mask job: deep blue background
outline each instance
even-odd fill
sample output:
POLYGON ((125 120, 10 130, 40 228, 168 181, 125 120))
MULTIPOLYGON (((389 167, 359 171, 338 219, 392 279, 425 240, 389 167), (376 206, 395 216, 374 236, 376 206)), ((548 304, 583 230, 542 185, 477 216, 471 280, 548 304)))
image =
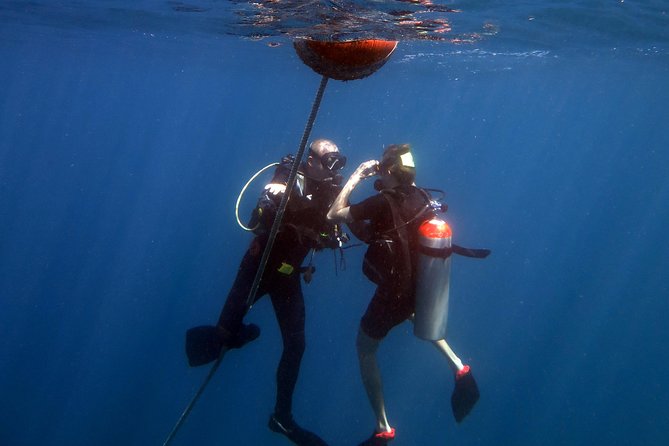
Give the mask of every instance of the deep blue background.
MULTIPOLYGON (((488 261, 455 258, 452 279, 449 342, 476 375, 483 396, 473 413, 461 426, 454 423, 448 403, 453 381, 444 360, 432 347, 411 336, 409 323, 394 330, 379 350, 390 420, 398 431, 396 446, 450 444, 487 445, 664 445, 669 441, 669 334, 665 320, 669 311, 669 260, 666 225, 669 220, 669 58, 666 52, 602 50, 543 55, 512 51, 462 53, 440 44, 403 43, 388 64, 368 80, 329 84, 312 136, 333 138, 349 158, 348 173, 360 162, 378 156, 384 144, 410 142, 414 146, 420 185, 445 188, 456 242, 494 250, 488 261)), ((214 322, 250 237, 236 226, 233 209, 239 189, 254 171, 297 148, 319 80, 285 44, 277 48, 233 38, 182 38, 120 30, 71 32, 37 27, 21 33, 10 26, 0 36, 0 445, 160 445, 207 371, 186 367, 182 337, 188 326, 214 322)), ((373 291, 359 271, 362 249, 347 251, 348 270, 336 275, 330 254, 320 254, 316 279, 307 287, 308 343, 295 403, 295 418, 336 445, 356 444, 371 433, 374 421, 358 375, 354 344, 358 321, 373 291)), ((288 444, 265 427, 274 399, 274 370, 282 348, 269 301, 260 301, 247 319, 263 326, 260 340, 229 355, 173 444, 288 444)), ((260 183, 242 206, 246 216, 260 183)))

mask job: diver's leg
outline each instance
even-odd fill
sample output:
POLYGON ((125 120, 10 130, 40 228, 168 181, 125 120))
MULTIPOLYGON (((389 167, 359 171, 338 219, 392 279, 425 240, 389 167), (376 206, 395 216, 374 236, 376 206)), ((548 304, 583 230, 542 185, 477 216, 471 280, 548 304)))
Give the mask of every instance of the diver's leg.
POLYGON ((462 362, 457 356, 445 340, 443 339, 436 341, 432 341, 433 345, 448 359, 449 366, 456 374, 465 368, 462 362))
MULTIPOLYGON (((242 322, 245 315, 248 310, 246 302, 254 279, 259 266, 259 259, 252 247, 259 242, 255 238, 250 248, 246 253, 241 262, 234 282, 229 293, 216 325, 203 325, 190 328, 186 333, 186 355, 191 366, 200 366, 216 360, 229 348, 238 348, 258 337, 260 332, 259 328, 253 324, 245 325, 242 322)), ((255 297, 261 297, 263 292, 261 288, 255 297)))
MULTIPOLYGON (((446 339, 440 339, 442 340, 432 341, 432 344, 447 358, 449 366, 456 374, 465 367, 464 366, 461 361, 454 352, 445 340, 446 339)), ((415 314, 411 314, 409 320, 413 323, 415 323, 415 314)))
POLYGON ((464 365, 460 359, 455 354, 446 341, 444 339, 432 342, 447 358, 455 376, 455 385, 451 399, 451 404, 454 416, 457 422, 461 422, 470 412, 480 397, 478 386, 468 365, 464 365))
POLYGON ((378 445, 384 445, 395 438, 395 429, 391 427, 388 421, 385 408, 382 379, 376 356, 376 352, 381 341, 393 327, 403 322, 411 315, 413 308, 411 296, 402 294, 391 285, 389 286, 378 286, 361 320, 356 343, 357 350, 362 380, 369 400, 377 420, 377 424, 371 437, 359 446, 378 445))
MULTIPOLYGON (((226 299, 226 301, 220 314, 217 325, 224 328, 231 333, 238 333, 242 325, 242 321, 249 309, 247 305, 248 298, 259 267, 262 251, 262 247, 257 238, 251 242, 251 245, 245 254, 239 266, 235 279, 226 299)), ((253 303, 265 293, 262 286, 258 289, 253 303)))
POLYGON ((282 283, 273 284, 270 294, 283 341, 283 352, 277 370, 277 397, 275 409, 275 413, 281 417, 290 417, 292 413, 292 404, 293 394, 297 381, 302 357, 305 350, 305 307, 298 274, 296 278, 290 277, 276 279, 282 283))
MULTIPOLYGON (((449 366, 454 374, 455 382, 455 386, 451 398, 451 406, 455 419, 459 423, 470 413, 480 396, 478 386, 471 372, 471 368, 463 363, 448 344, 445 339, 430 342, 447 358, 449 366)), ((409 319, 414 323, 414 314, 409 319)))
POLYGON ((283 352, 277 370, 277 394, 274 414, 270 416, 268 427, 274 432, 282 434, 294 443, 301 446, 328 446, 318 435, 299 426, 293 418, 292 411, 293 395, 299 373, 301 361, 305 348, 305 307, 298 273, 287 277, 280 277, 272 285, 270 295, 282 336, 283 342, 283 352))
POLYGON ((388 422, 385 409, 382 380, 376 356, 376 352, 381 341, 373 338, 364 333, 361 327, 358 332, 356 343, 360 369, 362 380, 369 400, 377 420, 376 432, 391 432, 392 429, 388 422))

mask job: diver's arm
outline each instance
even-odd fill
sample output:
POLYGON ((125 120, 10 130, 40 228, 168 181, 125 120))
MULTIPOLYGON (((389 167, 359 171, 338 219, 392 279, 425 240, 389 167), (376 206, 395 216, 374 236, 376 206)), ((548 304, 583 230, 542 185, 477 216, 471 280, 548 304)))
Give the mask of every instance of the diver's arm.
POLYGON ((351 193, 362 179, 375 175, 377 171, 378 161, 374 160, 372 160, 361 163, 346 183, 328 211, 327 216, 328 220, 335 221, 350 221, 351 218, 349 210, 348 201, 351 193))
POLYGON ((272 225, 281 201, 286 189, 286 185, 283 178, 284 176, 280 169, 277 169, 271 182, 266 185, 258 200, 256 207, 253 211, 251 218, 249 222, 249 226, 256 236, 269 232, 272 225))

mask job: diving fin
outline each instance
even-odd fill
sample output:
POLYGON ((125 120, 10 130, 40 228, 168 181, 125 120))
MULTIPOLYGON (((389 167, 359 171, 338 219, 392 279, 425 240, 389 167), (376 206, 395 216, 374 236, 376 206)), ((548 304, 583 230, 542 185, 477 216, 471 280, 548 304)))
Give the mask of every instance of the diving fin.
POLYGON ((188 358, 188 362, 191 367, 194 367, 206 364, 215 360, 220 356, 224 343, 224 333, 220 327, 216 326, 198 326, 189 329, 186 333, 186 354, 188 358))
POLYGON ((238 333, 228 340, 225 347, 232 348, 240 348, 252 341, 258 338, 260 334, 260 329, 258 325, 251 323, 249 324, 242 324, 242 325, 238 333))
POLYGON ((455 381, 455 387, 451 397, 451 406, 456 422, 460 423, 471 411, 478 400, 480 395, 476 382, 471 372, 470 366, 466 366, 456 374, 455 381))
POLYGON ((287 420, 280 420, 275 413, 269 419, 268 427, 272 431, 281 434, 287 437, 290 441, 299 446, 328 446, 326 442, 314 433, 299 426, 291 417, 287 420))
POLYGON ((260 334, 260 330, 258 326, 254 324, 243 325, 237 335, 233 335, 227 330, 220 326, 199 326, 191 328, 186 332, 186 353, 188 360, 190 366, 195 367, 209 363, 219 358, 223 349, 240 348, 247 343, 257 338, 260 334))

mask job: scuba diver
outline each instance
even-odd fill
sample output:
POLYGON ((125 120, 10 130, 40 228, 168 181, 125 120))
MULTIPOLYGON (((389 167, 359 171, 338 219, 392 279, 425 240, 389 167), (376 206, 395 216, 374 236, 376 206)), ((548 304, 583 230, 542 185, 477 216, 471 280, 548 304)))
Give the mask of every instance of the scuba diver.
MULTIPOLYGON (((317 139, 310 144, 307 158, 299 167, 295 183, 274 244, 253 303, 268 293, 282 334, 283 350, 276 374, 277 386, 276 404, 269 420, 269 429, 284 435, 297 445, 322 446, 327 444, 315 434, 299 426, 293 419, 293 396, 305 347, 305 307, 300 278, 302 272, 306 283, 310 282, 314 268, 310 262, 307 268, 300 267, 307 254, 326 248, 339 249, 348 239, 346 234, 339 232, 337 226, 326 219, 326 213, 341 189, 341 176, 338 172, 344 167, 346 159, 333 142, 325 139, 317 139)), ((256 325, 242 323, 249 309, 247 302, 278 207, 285 190, 294 156, 288 155, 278 164, 271 182, 265 186, 249 224, 255 235, 243 258, 216 325, 199 326, 189 329, 186 336, 186 352, 190 366, 198 366, 217 360, 224 349, 238 348, 258 337, 261 330, 256 325)))
POLYGON ((420 232, 424 223, 432 224, 438 221, 435 213, 446 211, 446 206, 433 199, 427 190, 414 186, 415 168, 410 145, 388 145, 380 161, 373 160, 362 163, 351 176, 327 214, 329 220, 347 223, 352 233, 369 245, 363 263, 363 273, 378 286, 360 322, 356 344, 362 380, 377 421, 374 433, 359 446, 376 446, 388 444, 395 436, 395 429, 389 424, 386 414, 380 371, 377 363, 376 352, 381 342, 392 328, 408 319, 414 321, 414 334, 430 341, 447 357, 455 378, 455 388, 451 398, 451 404, 456 421, 460 422, 471 410, 479 398, 479 392, 469 366, 463 365, 445 341, 445 322, 447 314, 448 277, 451 253, 481 258, 486 257, 490 251, 450 246, 450 227, 448 235, 449 249, 440 251, 433 249, 430 255, 441 257, 438 281, 445 281, 446 289, 432 286, 434 280, 427 286, 420 286, 421 269, 425 269, 421 260, 422 250, 420 232), (446 312, 427 312, 428 324, 437 328, 437 335, 424 337, 417 332, 417 296, 422 288, 432 295, 429 299, 446 297, 446 312), (378 193, 356 204, 349 204, 349 196, 361 180, 379 174, 374 186, 378 193))

